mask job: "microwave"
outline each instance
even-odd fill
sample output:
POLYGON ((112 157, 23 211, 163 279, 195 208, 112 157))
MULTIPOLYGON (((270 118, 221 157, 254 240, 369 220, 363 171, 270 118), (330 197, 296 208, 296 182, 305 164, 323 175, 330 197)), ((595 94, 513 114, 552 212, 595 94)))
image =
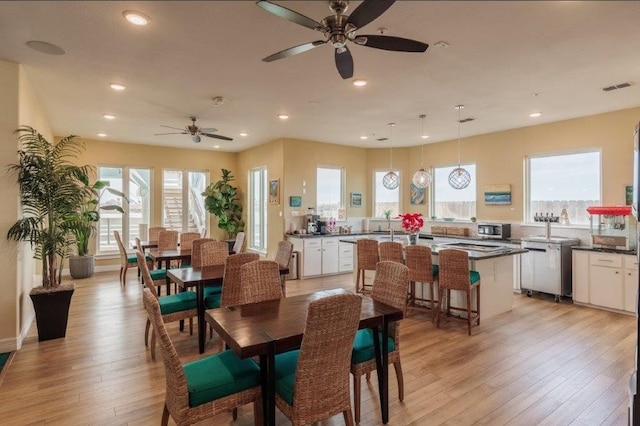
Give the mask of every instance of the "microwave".
POLYGON ((477 232, 479 237, 485 238, 506 239, 510 238, 510 224, 490 223, 478 223, 477 228, 477 232))

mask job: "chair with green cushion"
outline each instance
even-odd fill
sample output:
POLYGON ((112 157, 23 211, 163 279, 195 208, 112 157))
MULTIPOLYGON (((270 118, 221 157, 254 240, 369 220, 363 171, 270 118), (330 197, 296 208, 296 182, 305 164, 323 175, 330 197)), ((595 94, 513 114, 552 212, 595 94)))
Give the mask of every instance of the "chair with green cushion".
MULTIPOLYGON (((142 272, 144 287, 143 291, 148 290, 157 299, 163 322, 171 322, 189 319, 190 330, 190 334, 193 334, 193 318, 197 316, 197 298, 195 292, 191 291, 179 292, 171 295, 159 296, 157 292, 144 255, 138 250, 136 254, 139 266, 142 272)), ((151 358, 155 360, 155 351, 156 335, 152 330, 150 343, 151 353, 151 358)), ((145 328, 145 346, 149 346, 149 332, 152 319, 147 317, 147 322, 145 328)))
MULTIPOLYGON (((187 249, 192 251, 193 245, 193 241, 201 238, 200 233, 196 232, 184 232, 179 235, 180 246, 182 250, 187 249)), ((190 260, 184 260, 180 262, 180 267, 186 268, 191 266, 190 264, 190 260)))
MULTIPOLYGON (((407 294, 409 270, 407 266, 393 261, 378 262, 371 291, 371 297, 374 301, 382 303, 400 310, 405 314, 407 303, 407 294)), ((373 332, 369 329, 362 329, 357 332, 354 340, 351 363, 351 372, 353 376, 355 422, 360 423, 361 378, 364 373, 369 381, 371 372, 376 371, 375 349, 373 332)), ((389 324, 389 335, 387 343, 388 353, 388 363, 394 365, 398 386, 399 401, 404 401, 404 384, 400 358, 399 331, 400 321, 389 324)))
POLYGON ((468 334, 471 335, 471 330, 473 323, 480 325, 480 286, 481 282, 480 275, 477 271, 470 270, 468 253, 466 251, 454 249, 445 249, 438 252, 439 273, 438 280, 439 284, 440 302, 437 310, 436 325, 439 329, 443 307, 449 317, 451 310, 461 311, 466 313, 466 318, 462 318, 467 322, 468 334), (451 306, 451 290, 457 290, 465 293, 466 307, 457 307, 451 306), (473 309, 472 299, 475 292, 475 302, 476 310, 473 309))
POLYGON ((351 348, 359 321, 362 300, 359 296, 352 294, 340 294, 315 300, 309 304, 307 320, 300 349, 277 355, 275 362, 276 394, 276 405, 294 426, 316 423, 342 412, 347 425, 354 425, 351 407, 349 381, 349 368, 351 357, 351 348))
POLYGON ((154 329, 154 334, 158 336, 165 369, 166 385, 166 395, 161 424, 167 425, 170 417, 179 425, 193 424, 249 403, 254 403, 254 425, 262 425, 260 369, 251 359, 240 360, 232 351, 226 351, 184 364, 182 364, 167 332, 160 304, 149 288, 145 288, 143 298, 145 307, 154 329))
POLYGON ((124 246, 121 239, 119 232, 115 229, 114 234, 119 250, 121 263, 120 268, 120 273, 119 277, 121 285, 126 285, 126 274, 128 269, 137 266, 137 260, 136 255, 128 255, 124 246))
POLYGON ((429 302, 433 321, 436 319, 436 308, 438 301, 438 295, 436 291, 439 266, 432 263, 432 251, 430 247, 418 245, 410 245, 405 248, 406 261, 406 265, 409 269, 409 280, 410 284, 408 305, 413 308, 420 308, 425 306, 416 304, 416 301, 423 302, 429 302), (419 298, 416 294, 416 282, 421 284, 421 290, 419 298), (424 284, 428 284, 429 293, 426 298, 424 284))

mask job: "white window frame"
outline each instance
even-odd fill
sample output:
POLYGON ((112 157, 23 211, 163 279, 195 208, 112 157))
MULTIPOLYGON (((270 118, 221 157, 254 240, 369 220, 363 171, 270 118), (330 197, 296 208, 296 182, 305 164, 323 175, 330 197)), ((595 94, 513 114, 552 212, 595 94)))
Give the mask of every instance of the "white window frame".
POLYGON ((248 209, 247 216, 247 225, 245 229, 249 249, 252 251, 267 254, 268 232, 267 224, 268 216, 267 204, 268 198, 268 171, 266 166, 259 166, 249 170, 247 174, 248 181, 247 202, 248 209), (258 232, 260 236, 259 242, 256 242, 254 227, 254 218, 256 214, 260 217, 262 222, 259 226, 258 232), (259 188, 255 188, 253 177, 258 172, 260 180, 259 188), (258 203, 251 202, 257 197, 258 203))
MULTIPOLYGON (((167 168, 163 169, 162 190, 162 203, 163 209, 165 204, 164 181, 164 173, 170 171, 182 173, 182 180, 181 184, 182 190, 181 195, 182 209, 181 220, 182 218, 181 229, 177 230, 180 232, 188 232, 189 217, 191 213, 189 210, 189 189, 190 191, 189 178, 191 173, 195 173, 204 174, 205 182, 204 189, 209 185, 209 172, 205 170, 185 169, 179 169, 167 168)), ((202 197, 202 205, 203 211, 201 215, 204 221, 203 226, 205 230, 208 230, 209 224, 209 215, 204 206, 204 197, 202 197)), ((164 222, 164 210, 163 211, 163 222, 162 226, 166 226, 164 222)), ((198 231, 202 233, 202 228, 198 231)))
MULTIPOLYGON (((448 215, 444 217, 452 217, 457 220, 468 220, 472 217, 477 216, 478 198, 477 194, 478 190, 476 185, 477 181, 477 164, 470 162, 469 163, 449 165, 434 166, 432 172, 431 194, 430 205, 431 214, 439 219, 443 218, 438 216, 436 209, 438 194, 438 186, 442 183, 437 179, 438 171, 442 169, 452 169, 459 167, 466 169, 468 171, 472 168, 470 188, 475 188, 474 195, 475 211, 471 212, 468 217, 460 216, 452 216, 448 215)), ((450 188, 448 180, 449 171, 447 174, 447 178, 443 184, 448 188, 450 188)))
MULTIPOLYGON (((345 204, 345 170, 343 167, 335 166, 326 166, 318 165, 316 168, 316 179, 318 174, 318 170, 322 169, 333 170, 338 170, 340 173, 339 197, 338 206, 335 213, 336 214, 331 217, 338 218, 338 210, 342 208, 345 204)), ((320 214, 320 204, 318 200, 320 193, 320 186, 318 180, 316 183, 316 213, 320 214)), ((328 217, 330 216, 322 215, 320 215, 328 217)))
MULTIPOLYGON (((372 176, 372 189, 373 187, 372 196, 372 217, 383 217, 382 212, 376 212, 377 201, 376 197, 377 191, 377 186, 376 175, 379 173, 383 173, 383 176, 390 171, 388 168, 386 169, 374 169, 372 176)), ((398 193, 398 211, 391 214, 392 219, 401 213, 402 205, 402 186, 403 188, 402 179, 402 172, 398 169, 390 170, 394 172, 398 175, 399 180, 399 184, 397 189, 398 193)), ((383 187, 385 190, 387 189, 383 187)))

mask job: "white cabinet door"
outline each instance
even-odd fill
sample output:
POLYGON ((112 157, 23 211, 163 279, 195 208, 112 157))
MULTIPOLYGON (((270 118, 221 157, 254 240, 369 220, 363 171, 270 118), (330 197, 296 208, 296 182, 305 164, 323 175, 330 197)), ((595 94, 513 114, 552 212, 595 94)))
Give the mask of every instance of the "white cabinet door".
POLYGON ((326 274, 333 274, 339 272, 339 242, 338 238, 322 238, 322 266, 321 270, 323 275, 326 274))
POLYGON ((315 238, 304 241, 303 264, 303 275, 304 277, 321 275, 322 271, 322 242, 320 238, 315 238))
POLYGON ((572 294, 573 300, 577 302, 589 303, 589 252, 577 250, 573 250, 572 265, 572 287, 573 285, 572 294))
POLYGON ((589 298, 592 304, 620 310, 624 308, 623 274, 623 270, 620 268, 601 266, 591 264, 590 272, 589 298))
POLYGON ((624 256, 624 267, 625 265, 624 274, 624 310, 630 312, 636 312, 637 297, 638 289, 638 267, 637 258, 634 256, 624 256))
POLYGON ((339 272, 352 272, 354 268, 353 260, 354 258, 354 250, 355 244, 350 243, 340 242, 339 245, 339 272))

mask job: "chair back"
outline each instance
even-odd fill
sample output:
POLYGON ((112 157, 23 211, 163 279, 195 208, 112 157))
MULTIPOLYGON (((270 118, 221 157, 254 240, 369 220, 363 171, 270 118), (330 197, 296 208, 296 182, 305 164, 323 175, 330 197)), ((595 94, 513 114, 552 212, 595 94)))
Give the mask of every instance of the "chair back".
POLYGON ((200 253, 199 264, 194 264, 192 260, 192 266, 197 267, 220 265, 224 265, 226 260, 229 256, 228 245, 225 241, 206 241, 200 245, 200 253))
POLYGON ((158 250, 173 250, 177 249, 178 245, 178 241, 179 235, 178 231, 170 230, 166 230, 164 231, 160 231, 158 235, 158 250))
POLYGON ((294 417, 298 417, 306 424, 311 424, 344 411, 351 409, 349 378, 353 342, 359 322, 362 298, 353 294, 339 294, 313 301, 309 305, 307 319, 300 350, 295 378, 293 405, 294 417))
POLYGON ((289 268, 293 251, 293 244, 289 241, 280 241, 278 244, 278 248, 274 260, 278 263, 281 268, 289 268))
POLYGON ((454 249, 444 249, 439 251, 438 255, 439 267, 438 280, 440 288, 445 288, 455 290, 469 291, 470 287, 470 272, 468 254, 466 251, 454 249))
POLYGON ((123 244, 118 230, 114 230, 114 236, 116 240, 120 254, 121 266, 126 268, 127 267, 127 263, 128 257, 126 250, 123 244))
POLYGON ((192 242, 191 259, 191 266, 195 266, 202 267, 201 252, 201 247, 204 243, 212 241, 217 241, 212 238, 201 238, 195 240, 192 242))
POLYGON ((400 263, 404 263, 403 245, 399 242, 386 241, 379 243, 379 261, 391 261, 400 263))
POLYGON ((234 253, 243 253, 246 249, 246 242, 245 233, 243 232, 237 232, 235 242, 233 248, 234 253))
POLYGON ((240 253, 227 256, 223 279, 223 283, 221 297, 221 306, 225 307, 230 306, 237 306, 242 304, 243 299, 241 275, 241 266, 247 263, 254 261, 259 260, 259 255, 256 253, 240 253))
POLYGON ((180 245, 181 249, 187 249, 191 250, 193 241, 201 238, 200 234, 197 232, 185 232, 180 234, 180 245))
MULTIPOLYGON (((406 315, 408 284, 409 282, 408 277, 409 271, 408 267, 397 262, 386 261, 377 263, 375 276, 371 292, 371 298, 375 301, 380 302, 400 310, 406 315)), ((390 334, 397 343, 399 337, 398 322, 394 322, 389 325, 390 334)))
POLYGON ((146 258, 139 248, 136 253, 138 263, 138 267, 140 268, 142 279, 145 289, 148 289, 155 298, 158 298, 158 294, 154 285, 154 282, 150 274, 146 258))
POLYGON ((170 413, 177 413, 189 411, 189 398, 185 374, 180 360, 173 344, 167 332, 161 313, 157 297, 156 299, 148 287, 143 290, 143 302, 157 339, 161 343, 159 344, 165 369, 166 387, 166 396, 165 403, 170 413))
POLYGON ((406 265, 409 269, 409 281, 416 282, 433 283, 434 279, 433 273, 432 254, 431 248, 427 246, 415 245, 410 245, 405 248, 406 265))
POLYGON ((376 270, 376 265, 379 261, 378 241, 371 239, 360 239, 356 241, 357 255, 357 268, 367 270, 376 270))
POLYGON ((150 227, 148 230, 148 240, 151 241, 158 241, 159 237, 159 232, 162 231, 166 231, 166 227, 150 227))
POLYGON ((279 266, 275 261, 265 260, 257 260, 245 264, 241 266, 241 278, 242 294, 241 305, 245 304, 254 303, 282 298, 282 293, 279 274, 279 266))

